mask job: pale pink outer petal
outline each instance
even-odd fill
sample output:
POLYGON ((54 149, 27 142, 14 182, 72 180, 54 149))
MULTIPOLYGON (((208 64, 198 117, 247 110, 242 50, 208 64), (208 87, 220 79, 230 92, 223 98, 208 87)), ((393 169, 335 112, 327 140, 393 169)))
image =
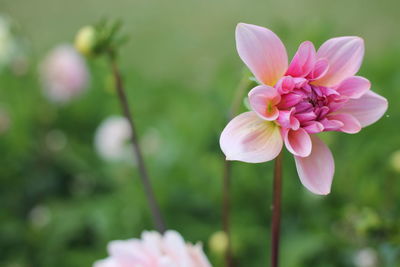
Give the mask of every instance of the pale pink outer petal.
POLYGON ((353 36, 346 37, 331 38, 322 45, 317 52, 317 59, 327 59, 329 64, 329 69, 325 75, 313 82, 315 84, 329 87, 337 85, 345 79, 354 75, 359 70, 364 54, 364 42, 362 38, 353 36))
POLYGON ((339 114, 328 115, 328 118, 331 120, 335 120, 339 121, 343 123, 343 125, 339 130, 346 133, 353 134, 358 133, 361 129, 362 127, 360 123, 355 117, 351 115, 346 113, 340 113, 342 114, 337 113, 339 114))
POLYGON ((388 107, 388 103, 387 99, 371 91, 369 91, 357 99, 350 99, 345 103, 343 107, 339 109, 336 113, 346 113, 350 114, 356 118, 360 123, 362 127, 368 126, 374 123, 382 117, 386 111, 388 107))
POLYGON ((192 265, 190 266, 197 267, 211 267, 211 265, 209 261, 205 255, 202 248, 201 244, 197 244, 192 246, 191 245, 187 245, 188 247, 188 253, 189 253, 192 260, 192 265))
POLYGON ((227 160, 235 160, 252 163, 256 163, 265 162, 274 159, 281 151, 283 143, 279 128, 280 127, 273 122, 263 120, 254 112, 250 111, 239 115, 230 121, 223 131, 220 138, 220 146, 227 160))
MULTIPOLYGON (((163 257, 159 258, 157 264, 149 266, 150 267, 179 267, 184 265, 176 265, 178 264, 171 259, 166 256, 163 257)), ((141 267, 143 266, 140 265, 138 266, 141 267)), ((136 267, 137 266, 133 266, 131 267, 136 267)), ((144 266, 143 267, 147 267, 148 266, 144 266)), ((130 267, 132 266, 128 266, 130 267)))
POLYGON ((290 64, 286 74, 291 76, 294 77, 303 77, 307 76, 314 67, 316 59, 316 51, 314 45, 309 41, 305 41, 299 46, 298 50, 292 60, 290 64))
POLYGON ((352 76, 342 81, 336 90, 341 95, 343 95, 354 99, 359 98, 363 95, 370 89, 371 85, 371 84, 368 79, 358 76, 352 76))
POLYGON ((177 265, 179 262, 179 266, 189 266, 190 260, 189 255, 187 252, 186 244, 184 240, 181 235, 177 232, 173 230, 169 230, 167 231, 166 231, 163 238, 163 242, 164 246, 162 251, 164 251, 177 265))
POLYGON ((132 257, 132 250, 136 250, 135 249, 139 240, 135 239, 130 239, 128 240, 116 240, 112 241, 108 244, 107 249, 110 255, 114 257, 123 257, 127 256, 132 257))
POLYGON ((279 111, 276 106, 280 101, 281 98, 276 89, 272 87, 264 85, 261 85, 254 88, 250 91, 248 95, 249 103, 253 111, 254 111, 263 119, 267 120, 272 121, 277 119, 279 115, 279 111), (270 106, 270 111, 268 111, 268 106, 270 106))
POLYGON ((153 231, 143 231, 141 235, 142 242, 141 243, 143 247, 148 253, 150 255, 153 257, 160 257, 163 249, 162 245, 163 243, 162 241, 163 237, 160 233, 153 231))
POLYGON ((93 267, 122 267, 112 258, 107 258, 105 259, 96 261, 93 265, 93 267))
POLYGON ((238 53, 240 57, 260 82, 264 84, 273 86, 286 72, 288 65, 288 60, 286 50, 279 37, 267 28, 249 24, 239 23, 236 28, 236 44, 238 53))
POLYGON ((140 239, 131 239, 127 240, 117 240, 111 241, 108 245, 107 249, 111 257, 120 265, 125 262, 129 263, 142 264, 149 264, 152 259, 153 259, 145 249, 141 243, 140 239))
POLYGON ((297 170, 302 184, 309 190, 314 194, 323 195, 329 194, 330 192, 332 182, 334 173, 334 160, 331 151, 317 136, 313 135, 311 136, 312 144, 312 150, 311 154, 307 157, 303 157, 295 156, 295 161, 297 170))
POLYGON ((310 155, 312 149, 312 145, 310 135, 304 129, 300 128, 297 130, 289 130, 287 129, 283 130, 283 133, 285 145, 288 150, 294 155, 304 157, 310 155))
POLYGON ((153 231, 144 231, 141 239, 118 240, 110 242, 108 246, 109 257, 94 263, 93 267, 212 267, 204 253, 200 244, 194 245, 185 242, 181 235, 177 231, 169 230, 163 235, 153 231))

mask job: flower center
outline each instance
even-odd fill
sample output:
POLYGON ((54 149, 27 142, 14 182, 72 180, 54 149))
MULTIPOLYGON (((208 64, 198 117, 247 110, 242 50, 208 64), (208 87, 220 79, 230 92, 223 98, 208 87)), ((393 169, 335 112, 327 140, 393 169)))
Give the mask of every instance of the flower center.
POLYGON ((313 86, 311 86, 311 93, 309 93, 307 100, 313 107, 321 107, 325 105, 326 103, 326 96, 323 95, 320 88, 313 86))

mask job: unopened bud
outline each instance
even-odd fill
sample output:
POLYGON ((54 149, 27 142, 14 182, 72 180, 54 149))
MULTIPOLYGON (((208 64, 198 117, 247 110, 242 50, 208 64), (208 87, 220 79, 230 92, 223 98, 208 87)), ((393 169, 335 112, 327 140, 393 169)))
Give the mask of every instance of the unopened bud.
POLYGON ((96 32, 94 27, 90 26, 86 26, 82 28, 78 31, 78 32, 75 39, 75 47, 77 51, 86 56, 92 55, 93 54, 93 50, 95 46, 96 38, 96 32))
POLYGON ((227 234, 223 231, 218 231, 211 235, 211 236, 209 240, 209 246, 210 250, 216 254, 224 254, 228 248, 228 238, 227 234))
POLYGON ((395 170, 395 171, 400 173, 400 150, 396 150, 398 151, 393 152, 390 158, 391 167, 395 170))

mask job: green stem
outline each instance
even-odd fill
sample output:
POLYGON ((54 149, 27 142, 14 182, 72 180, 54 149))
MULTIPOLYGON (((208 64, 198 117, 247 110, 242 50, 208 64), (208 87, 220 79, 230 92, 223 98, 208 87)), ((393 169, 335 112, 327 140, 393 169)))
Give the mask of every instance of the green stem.
MULTIPOLYGON (((231 172, 232 166, 230 161, 225 160, 224 163, 223 186, 222 187, 222 224, 223 230, 226 235, 228 240, 228 244, 227 249, 225 253, 225 267, 233 267, 233 257, 231 239, 231 225, 230 221, 231 201, 231 191, 230 187, 231 181, 231 172)), ((238 112, 243 98, 245 93, 251 82, 248 77, 247 72, 245 72, 236 89, 235 94, 229 114, 229 120, 233 118, 238 112)))
POLYGON ((274 176, 273 189, 273 195, 272 216, 271 239, 271 267, 279 267, 279 255, 280 233, 281 207, 282 182, 282 166, 283 150, 275 160, 274 176))

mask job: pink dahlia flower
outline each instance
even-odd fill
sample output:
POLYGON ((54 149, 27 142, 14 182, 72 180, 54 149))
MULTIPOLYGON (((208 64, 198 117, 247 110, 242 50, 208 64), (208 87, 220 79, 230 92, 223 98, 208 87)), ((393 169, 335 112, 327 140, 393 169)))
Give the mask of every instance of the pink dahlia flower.
POLYGON ((109 257, 103 260, 97 261, 94 265, 94 267, 212 267, 205 255, 200 244, 192 245, 186 243, 178 232, 169 230, 163 236, 156 232, 142 232, 142 239, 134 239, 119 241, 112 241, 108 246, 109 257))
POLYGON ((66 102, 79 95, 85 90, 88 84, 89 74, 84 60, 76 50, 71 45, 60 45, 50 52, 42 63, 40 67, 41 80, 43 85, 43 89, 44 93, 51 101, 61 103, 66 102))
POLYGON ((365 78, 355 75, 359 69, 364 55, 364 43, 361 38, 352 36, 333 38, 327 41, 316 51, 313 44, 308 41, 302 42, 289 65, 285 47, 277 35, 265 28, 254 25, 239 23, 236 29, 236 42, 239 55, 261 84, 249 91, 249 100, 251 111, 241 114, 230 121, 221 134, 220 145, 227 159, 253 163, 265 162, 274 159, 280 152, 284 143, 286 147, 294 156, 298 173, 302 183, 307 189, 316 194, 329 194, 334 173, 334 161, 331 151, 315 134, 326 131, 339 131, 353 134, 381 118, 387 109, 388 104, 386 99, 370 90, 370 82, 365 78))

